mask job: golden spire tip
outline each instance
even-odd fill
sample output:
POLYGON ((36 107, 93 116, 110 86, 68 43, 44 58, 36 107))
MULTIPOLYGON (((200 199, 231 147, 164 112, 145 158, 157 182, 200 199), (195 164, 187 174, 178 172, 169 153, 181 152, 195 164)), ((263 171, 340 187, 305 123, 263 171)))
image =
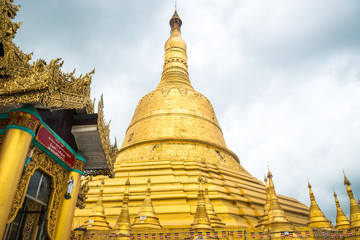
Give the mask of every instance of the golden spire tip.
POLYGON ((344 169, 342 169, 344 176, 344 185, 346 185, 350 186, 351 184, 349 180, 347 179, 344 169))
POLYGON ((312 187, 310 183, 309 179, 307 179, 308 183, 308 188, 311 189, 312 187))

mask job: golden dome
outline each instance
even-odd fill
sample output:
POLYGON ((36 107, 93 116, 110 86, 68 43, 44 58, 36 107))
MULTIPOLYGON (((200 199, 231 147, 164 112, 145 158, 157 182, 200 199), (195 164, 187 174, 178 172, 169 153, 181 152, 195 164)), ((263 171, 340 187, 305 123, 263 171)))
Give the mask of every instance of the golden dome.
POLYGON ((182 145, 181 152, 188 147, 188 151, 185 158, 195 160, 200 158, 215 163, 222 162, 231 167, 242 168, 238 163, 239 161, 236 155, 229 150, 227 148, 222 131, 216 118, 214 110, 209 100, 204 96, 193 89, 190 82, 187 67, 186 43, 182 38, 180 32, 181 20, 175 10, 175 12, 170 22, 172 33, 165 45, 164 63, 162 76, 158 87, 140 100, 136 109, 132 120, 127 130, 125 138, 123 142, 121 152, 127 150, 130 154, 120 154, 119 157, 126 161, 131 161, 129 158, 143 159, 151 155, 151 159, 174 159, 173 155, 175 152, 178 158, 180 153, 176 152, 176 146, 182 145), (134 145, 137 148, 135 157, 135 152, 130 155, 131 149, 134 145), (156 151, 160 154, 156 158, 156 151))

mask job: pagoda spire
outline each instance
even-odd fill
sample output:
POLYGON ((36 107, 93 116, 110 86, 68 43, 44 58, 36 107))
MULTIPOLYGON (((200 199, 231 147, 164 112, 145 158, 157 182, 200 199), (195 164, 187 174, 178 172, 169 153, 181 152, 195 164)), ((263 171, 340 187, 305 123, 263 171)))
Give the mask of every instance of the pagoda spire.
POLYGON ((264 228, 265 225, 269 218, 268 214, 270 205, 269 187, 266 175, 264 176, 265 190, 266 196, 265 200, 266 200, 264 207, 264 213, 261 218, 256 228, 264 228))
POLYGON ((134 220, 132 224, 133 229, 137 228, 156 229, 161 229, 162 227, 157 216, 156 215, 151 199, 151 181, 149 177, 147 184, 147 189, 145 198, 142 206, 138 214, 134 220))
POLYGON ((194 221, 191 225, 191 230, 194 230, 199 232, 206 231, 213 231, 209 217, 207 213, 206 204, 205 206, 204 184, 204 180, 201 175, 200 177, 199 175, 198 182, 199 185, 198 190, 198 200, 196 212, 194 217, 194 221))
POLYGON ((130 239, 131 229, 130 217, 129 212, 128 204, 129 200, 129 192, 130 182, 129 177, 125 183, 125 187, 123 201, 121 212, 119 217, 114 228, 114 232, 121 235, 121 239, 125 240, 130 239))
MULTIPOLYGON (((272 232, 276 232, 293 230, 294 229, 292 225, 287 219, 284 212, 279 203, 278 197, 277 196, 275 190, 274 184, 272 179, 273 177, 272 173, 268 169, 268 179, 269 183, 268 188, 269 205, 268 216, 268 220, 265 224, 265 229, 267 229, 271 231, 272 232)), ((279 236, 274 236, 276 239, 276 237, 280 237, 280 233, 279 232, 279 236)))
POLYGON ((171 34, 169 38, 165 44, 165 49, 163 70, 161 80, 158 88, 173 86, 180 86, 184 88, 188 88, 192 89, 189 78, 187 60, 187 55, 186 51, 187 47, 185 42, 181 36, 181 31, 182 21, 178 14, 176 10, 173 15, 169 22, 171 30, 171 34))
POLYGON ((310 182, 308 182, 309 193, 310 197, 310 202, 311 200, 310 206, 309 217, 308 226, 314 228, 327 228, 327 229, 331 228, 331 221, 325 217, 324 213, 322 212, 317 203, 314 196, 310 182))
POLYGON ((344 177, 344 185, 346 185, 346 189, 349 197, 350 203, 350 227, 353 228, 360 228, 360 208, 354 197, 352 190, 350 186, 351 184, 349 180, 347 178, 343 169, 344 177))
POLYGON ((207 212, 211 225, 211 227, 215 228, 216 227, 222 228, 226 226, 225 225, 218 216, 217 216, 213 206, 210 200, 208 190, 208 182, 206 178, 204 178, 205 192, 205 204, 207 212))
POLYGON ((101 185, 99 194, 97 202, 90 217, 85 222, 82 226, 88 230, 110 230, 112 229, 109 224, 105 216, 105 214, 103 204, 103 199, 104 183, 105 183, 103 178, 101 181, 101 185))
POLYGON ((334 194, 337 211, 336 220, 336 227, 337 229, 348 228, 350 227, 350 223, 348 219, 344 213, 340 206, 339 200, 338 200, 336 192, 334 190, 334 194))

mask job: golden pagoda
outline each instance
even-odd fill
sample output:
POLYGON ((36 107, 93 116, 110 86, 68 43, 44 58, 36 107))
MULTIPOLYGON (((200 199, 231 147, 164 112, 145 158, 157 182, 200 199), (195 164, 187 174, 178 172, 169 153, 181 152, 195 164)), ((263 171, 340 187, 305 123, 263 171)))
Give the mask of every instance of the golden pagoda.
MULTIPOLYGON (((280 231, 290 231, 294 229, 292 225, 288 220, 285 215, 284 211, 280 205, 279 202, 278 198, 276 194, 274 184, 272 178, 273 176, 269 169, 268 174, 269 185, 268 196, 269 200, 268 219, 266 223, 265 221, 265 229, 266 229, 272 232, 277 232, 275 233, 279 235, 280 231)), ((277 237, 276 234, 275 237, 277 237)))
POLYGON ((349 180, 347 178, 344 171, 344 185, 346 185, 346 189, 349 197, 350 203, 350 228, 355 228, 359 229, 360 227, 360 208, 354 197, 352 190, 350 186, 351 184, 349 180))
POLYGON ((344 213, 340 206, 339 200, 338 200, 336 192, 334 190, 334 194, 337 211, 336 220, 336 228, 339 229, 348 228, 350 227, 350 223, 347 217, 344 213))
POLYGON ((106 219, 103 203, 103 202, 104 181, 103 179, 101 182, 101 186, 97 202, 95 207, 94 208, 92 213, 88 220, 84 223, 82 227, 86 228, 88 230, 107 230, 112 229, 106 219))
POLYGON ((198 200, 196 212, 194 217, 194 221, 191 225, 191 230, 193 230, 199 232, 213 231, 210 220, 208 215, 206 206, 205 201, 204 188, 203 183, 204 185, 204 179, 200 176, 198 180, 199 185, 198 192, 198 200))
MULTIPOLYGON (((146 95, 139 101, 114 165, 115 178, 106 179, 105 185, 109 190, 104 195, 107 220, 114 225, 117 220, 120 206, 116 203, 121 202, 123 185, 129 173, 133 191, 129 204, 130 219, 137 215, 146 191, 141 185, 151 175, 153 189, 151 195, 151 200, 157 216, 165 229, 174 226, 188 228, 193 221, 197 206, 197 182, 199 172, 208 179, 211 190, 211 201, 216 215, 227 226, 253 227, 257 225, 263 211, 266 195, 264 184, 250 174, 244 169, 235 153, 228 149, 211 103, 207 98, 193 88, 189 79, 187 59, 187 46, 181 35, 182 21, 176 11, 170 20, 171 34, 165 45, 163 72, 158 87, 146 95)), ((308 207, 293 198, 278 195, 279 202, 290 222, 298 226, 305 226, 308 220, 308 207)), ((89 189, 88 196, 85 209, 76 209, 74 222, 83 222, 88 218, 91 209, 96 202, 96 191, 89 189)), ((89 184, 90 188, 97 184, 99 179, 95 177, 89 184)))
POLYGON ((213 228, 217 227, 218 228, 224 228, 226 225, 222 222, 220 218, 217 217, 216 213, 212 204, 210 200, 208 188, 208 182, 206 178, 204 178, 205 192, 205 198, 204 200, 207 213, 208 216, 211 224, 212 229, 213 228))
POLYGON ((309 219, 308 226, 314 228, 321 228, 330 229, 331 227, 331 221, 325 217, 324 213, 322 212, 317 203, 315 199, 310 182, 308 182, 309 193, 311 202, 310 205, 309 219))
POLYGON ((129 192, 130 182, 129 177, 126 181, 124 194, 122 207, 120 215, 118 219, 114 228, 114 232, 117 234, 122 236, 122 239, 130 239, 129 237, 131 233, 131 227, 129 211, 128 205, 129 199, 129 192))
POLYGON ((264 213, 261 218, 256 228, 264 228, 265 225, 268 220, 268 213, 270 205, 269 187, 269 184, 268 186, 266 175, 264 177, 265 188, 266 190, 266 202, 264 206, 264 213))
POLYGON ((144 229, 142 228, 151 229, 161 229, 162 227, 157 216, 156 215, 151 199, 151 185, 150 187, 151 181, 149 177, 148 182, 147 189, 145 198, 143 202, 143 204, 138 214, 134 220, 132 224, 132 228, 137 229, 135 228, 139 228, 144 229))

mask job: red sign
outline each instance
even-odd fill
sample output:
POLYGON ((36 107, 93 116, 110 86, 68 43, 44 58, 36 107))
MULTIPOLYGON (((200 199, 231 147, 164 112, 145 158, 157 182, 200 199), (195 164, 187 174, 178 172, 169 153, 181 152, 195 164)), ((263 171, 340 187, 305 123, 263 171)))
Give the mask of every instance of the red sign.
POLYGON ((75 162, 75 155, 60 142, 54 135, 43 126, 42 125, 39 129, 38 134, 37 132, 36 140, 40 143, 51 152, 66 164, 71 167, 73 167, 75 162))

